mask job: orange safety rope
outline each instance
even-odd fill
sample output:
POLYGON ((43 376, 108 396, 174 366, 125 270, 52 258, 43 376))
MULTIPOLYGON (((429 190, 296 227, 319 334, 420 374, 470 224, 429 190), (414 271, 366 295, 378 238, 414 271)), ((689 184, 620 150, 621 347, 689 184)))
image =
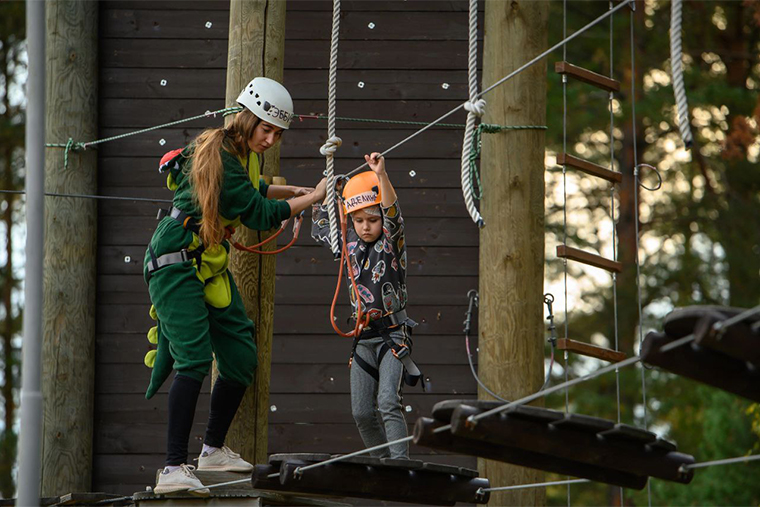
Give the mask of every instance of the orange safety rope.
MULTIPOLYGON (((278 249, 269 251, 259 250, 260 247, 272 241, 282 233, 290 220, 290 218, 284 222, 278 231, 268 238, 261 242, 250 246, 243 245, 238 242, 232 242, 233 246, 239 250, 262 255, 273 255, 281 253, 285 251, 295 244, 298 238, 303 220, 303 212, 300 215, 296 217, 293 229, 293 237, 288 244, 278 249)), ((230 239, 236 230, 230 226, 226 230, 226 239, 230 239)))
POLYGON ((347 238, 347 219, 344 214, 342 206, 338 205, 342 238, 341 258, 340 260, 338 277, 335 291, 331 306, 330 315, 330 321, 333 328, 338 335, 345 337, 358 337, 369 322, 369 315, 364 316, 362 310, 361 299, 354 276, 353 269, 350 265, 346 242, 347 238), (354 329, 347 333, 340 330, 336 323, 335 312, 335 308, 341 285, 344 262, 348 272, 355 298, 357 308, 356 323, 354 329))

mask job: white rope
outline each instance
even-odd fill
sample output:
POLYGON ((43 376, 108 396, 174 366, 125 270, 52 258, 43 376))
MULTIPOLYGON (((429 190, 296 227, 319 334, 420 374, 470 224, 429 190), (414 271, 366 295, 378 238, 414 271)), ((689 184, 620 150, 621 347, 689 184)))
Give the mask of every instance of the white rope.
POLYGON ((336 96, 339 30, 340 24, 340 0, 333 0, 333 13, 330 56, 328 95, 328 140, 320 149, 320 153, 326 157, 326 169, 325 173, 327 180, 328 210, 330 241, 330 246, 333 253, 337 258, 339 250, 339 234, 336 213, 336 198, 334 172, 334 153, 343 142, 335 135, 336 127, 336 96))
POLYGON ((468 112, 463 140, 461 159, 461 182, 463 195, 467 210, 473 221, 480 227, 484 227, 484 222, 475 204, 475 199, 472 184, 472 176, 470 160, 473 136, 476 128, 476 119, 482 117, 485 111, 485 100, 478 99, 477 72, 477 0, 469 0, 469 39, 468 70, 469 100, 463 106, 468 112))
POLYGON ((686 148, 690 148, 693 142, 692 133, 690 127, 689 114, 683 76, 682 49, 681 39, 682 19, 682 8, 683 0, 672 0, 671 7, 670 44, 671 68, 672 79, 676 105, 677 109, 677 119, 681 136, 686 148))
POLYGON ((342 146, 342 138, 335 136, 331 136, 320 149, 320 153, 324 156, 328 157, 332 157, 336 152, 338 147, 342 146))
MULTIPOLYGON (((481 98, 487 93, 534 65, 556 50, 584 33, 610 16, 615 12, 629 5, 634 0, 624 0, 612 9, 603 14, 569 36, 565 38, 505 76, 476 95, 476 98, 481 98)), ((433 121, 382 152, 380 156, 385 156, 392 151, 436 125, 463 108, 465 104, 462 103, 433 121)), ((345 175, 350 176, 369 165, 365 162, 345 175)))

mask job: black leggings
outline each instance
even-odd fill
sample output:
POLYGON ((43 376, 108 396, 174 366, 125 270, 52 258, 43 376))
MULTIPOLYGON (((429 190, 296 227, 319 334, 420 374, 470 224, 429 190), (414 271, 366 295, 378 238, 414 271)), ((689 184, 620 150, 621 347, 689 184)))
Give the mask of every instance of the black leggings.
MULTIPOLYGON (((187 463, 188 453, 188 443, 191 431, 198 398, 203 382, 177 373, 170 388, 168 401, 169 412, 166 466, 176 466, 187 463)), ((245 393, 246 387, 219 377, 216 382, 212 391, 208 424, 204 441, 206 445, 214 447, 222 447, 229 428, 245 393)))

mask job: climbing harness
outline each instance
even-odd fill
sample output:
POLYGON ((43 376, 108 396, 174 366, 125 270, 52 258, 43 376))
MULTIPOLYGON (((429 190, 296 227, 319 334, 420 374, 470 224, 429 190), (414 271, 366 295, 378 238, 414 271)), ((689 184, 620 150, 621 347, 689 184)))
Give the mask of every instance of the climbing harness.
MULTIPOLYGON (((389 350, 395 358, 402 362, 404 369, 404 382, 411 387, 415 386, 422 377, 421 371, 411 358, 412 346, 410 334, 417 323, 408 317, 404 309, 373 321, 370 321, 366 330, 359 335, 354 337, 349 363, 349 369, 354 362, 379 383, 379 366, 389 350), (377 360, 378 368, 373 367, 362 359, 356 352, 359 341, 376 337, 382 337, 384 343, 378 354, 377 360), (399 344, 393 341, 390 333, 396 329, 401 329, 406 337, 403 342, 399 344)), ((423 391, 427 391, 426 381, 422 385, 423 391)))
MULTIPOLYGON (((379 352, 377 362, 378 366, 389 351, 404 365, 404 380, 407 385, 415 386, 422 377, 421 371, 411 358, 411 330, 418 324, 407 316, 406 310, 401 310, 370 321, 371 315, 364 313, 362 299, 359 292, 347 247, 347 213, 380 204, 382 199, 377 176, 372 172, 365 172, 350 179, 343 188, 343 197, 338 209, 341 236, 340 261, 337 281, 330 312, 330 322, 336 333, 341 336, 354 338, 348 365, 350 369, 355 361, 366 372, 379 382, 379 371, 367 363, 355 352, 360 340, 381 336, 384 342, 379 352), (348 274, 356 305, 354 330, 347 332, 342 332, 336 323, 335 309, 341 286, 344 266, 348 274), (393 329, 402 329, 406 338, 402 344, 395 343, 390 335, 393 329)), ((423 391, 428 391, 429 378, 422 382, 423 391)))
MULTIPOLYGON (((259 248, 277 238, 285 229, 290 220, 284 221, 278 231, 268 238, 254 245, 247 246, 231 240, 232 245, 238 250, 265 255, 273 255, 281 253, 290 248, 297 241, 303 220, 304 211, 296 217, 293 228, 293 237, 288 244, 278 249, 269 251, 260 250, 259 248)), ((159 268, 193 259, 198 265, 205 247, 202 243, 197 249, 190 251, 186 249, 156 257, 149 245, 149 252, 151 256, 151 260, 148 265, 148 278, 159 268)), ((178 222, 186 229, 198 235, 200 231, 200 226, 194 218, 177 208, 172 207, 167 210, 159 209, 157 216, 157 221, 167 216, 178 222)), ((225 233, 225 239, 229 239, 234 235, 235 231, 234 227, 227 227, 225 233)))
MULTIPOLYGON (((147 269, 147 278, 149 281, 154 272, 161 268, 171 265, 181 263, 193 259, 198 267, 202 258, 202 254, 205 249, 203 244, 194 250, 182 249, 180 251, 168 253, 157 257, 151 244, 147 245, 150 258, 147 269)), ((173 219, 182 225, 186 229, 197 234, 199 233, 199 226, 192 217, 181 210, 177 208, 172 207, 168 209, 159 209, 156 220, 160 220, 167 216, 173 219)))

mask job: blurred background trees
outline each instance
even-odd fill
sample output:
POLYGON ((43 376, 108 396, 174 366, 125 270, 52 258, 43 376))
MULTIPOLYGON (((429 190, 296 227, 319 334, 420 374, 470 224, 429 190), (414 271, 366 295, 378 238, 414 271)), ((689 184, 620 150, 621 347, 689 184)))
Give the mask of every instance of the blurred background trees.
MULTIPOLYGON (((0 269, 2 300, 0 307, 0 358, 3 367, 0 382, 2 399, 0 429, 0 496, 7 498, 13 496, 15 490, 13 476, 16 451, 18 390, 20 377, 21 286, 23 262, 19 254, 23 246, 23 234, 17 223, 22 220, 20 195, 0 194, 1 229, 4 244, 0 252, 0 269)), ((24 99, 23 85, 26 79, 25 50, 25 2, 0 2, 0 175, 3 189, 15 190, 23 187, 22 175, 24 136, 24 99)))

